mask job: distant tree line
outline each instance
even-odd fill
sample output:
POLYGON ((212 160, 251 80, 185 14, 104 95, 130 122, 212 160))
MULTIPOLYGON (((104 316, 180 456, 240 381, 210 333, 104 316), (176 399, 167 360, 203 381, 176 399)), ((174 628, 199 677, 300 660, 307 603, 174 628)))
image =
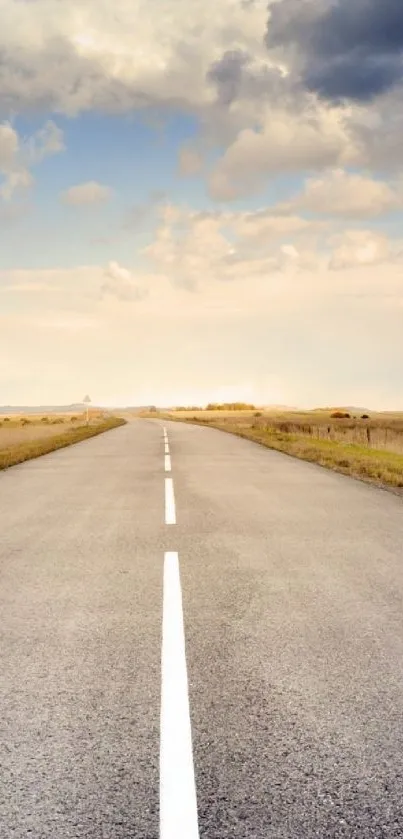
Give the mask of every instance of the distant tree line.
POLYGON ((174 411, 202 411, 203 409, 202 407, 198 406, 177 406, 174 411))
POLYGON ((198 412, 206 410, 209 411, 239 411, 246 410, 251 411, 256 410, 254 405, 252 404, 240 402, 236 402, 232 403, 210 403, 204 408, 200 406, 178 406, 174 409, 177 411, 189 411, 198 412))
POLYGON ((206 410, 212 411, 213 410, 226 410, 224 411, 232 410, 236 411, 247 410, 255 410, 255 406, 252 404, 240 402, 236 402, 232 403, 209 403, 206 410))

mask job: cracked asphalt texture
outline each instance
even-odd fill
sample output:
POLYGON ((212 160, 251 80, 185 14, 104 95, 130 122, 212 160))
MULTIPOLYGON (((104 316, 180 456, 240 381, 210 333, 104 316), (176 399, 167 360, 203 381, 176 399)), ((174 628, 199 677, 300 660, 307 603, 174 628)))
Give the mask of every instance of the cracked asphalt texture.
POLYGON ((10 839, 152 839, 158 836, 160 667, 163 555, 166 550, 178 550, 181 572, 200 835, 202 839, 312 839, 316 837, 403 837, 403 505, 397 496, 215 430, 168 422, 178 525, 164 525, 164 446, 161 422, 136 421, 106 434, 0 473, 0 621, 2 672, 0 683, 0 836, 10 839))

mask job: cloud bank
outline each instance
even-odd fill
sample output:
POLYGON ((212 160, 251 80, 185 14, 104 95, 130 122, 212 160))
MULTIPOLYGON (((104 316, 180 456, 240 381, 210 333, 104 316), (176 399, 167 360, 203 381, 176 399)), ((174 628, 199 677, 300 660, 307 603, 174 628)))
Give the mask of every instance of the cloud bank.
POLYGON ((403 80, 403 5, 399 0, 337 0, 283 0, 271 7, 266 40, 268 47, 282 47, 294 50, 300 62, 301 79, 304 85, 329 100, 348 99, 360 102, 367 102, 377 96, 402 84, 403 80))

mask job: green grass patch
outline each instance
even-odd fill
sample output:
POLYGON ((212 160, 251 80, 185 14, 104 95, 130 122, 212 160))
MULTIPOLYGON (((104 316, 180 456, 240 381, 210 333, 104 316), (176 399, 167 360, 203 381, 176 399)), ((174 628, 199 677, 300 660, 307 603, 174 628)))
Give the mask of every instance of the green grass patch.
POLYGON ((0 450, 0 470, 5 469, 12 466, 82 441, 110 430, 126 424, 124 419, 116 417, 111 417, 102 421, 95 425, 85 425, 73 427, 59 435, 41 438, 9 446, 0 450))
POLYGON ((399 488, 403 488, 403 455, 383 450, 377 450, 354 444, 345 444, 335 441, 308 439, 299 435, 251 429, 241 430, 241 435, 260 443, 268 447, 320 465, 348 475, 361 478, 385 485, 399 488))

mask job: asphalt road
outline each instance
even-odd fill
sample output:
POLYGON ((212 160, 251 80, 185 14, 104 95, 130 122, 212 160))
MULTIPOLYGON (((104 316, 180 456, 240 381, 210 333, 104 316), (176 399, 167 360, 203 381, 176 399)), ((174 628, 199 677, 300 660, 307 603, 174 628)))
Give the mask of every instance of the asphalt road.
MULTIPOLYGON (((167 422, 170 464, 166 462, 161 422, 139 421, 66 449, 0 473, 0 836, 6 839, 156 839, 160 834, 161 658, 164 554, 178 552, 182 590, 193 763, 200 839, 312 839, 316 837, 403 837, 403 507, 401 498, 214 430, 167 422), (169 500, 164 486, 168 474, 175 496, 169 500)), ((171 780, 189 789, 173 754, 171 780)), ((182 726, 183 714, 170 707, 172 724, 182 726)), ((171 686, 181 691, 183 673, 171 686)), ((178 831, 175 839, 188 839, 190 832, 178 831)), ((171 839, 162 823, 161 837, 171 839)))

